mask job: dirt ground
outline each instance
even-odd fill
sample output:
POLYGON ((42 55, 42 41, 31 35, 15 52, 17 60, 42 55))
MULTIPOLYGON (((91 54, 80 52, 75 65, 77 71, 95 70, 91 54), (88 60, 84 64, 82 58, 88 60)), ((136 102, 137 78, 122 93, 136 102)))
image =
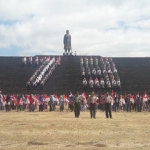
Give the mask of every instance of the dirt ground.
POLYGON ((0 150, 77 150, 122 150, 150 150, 150 112, 140 112, 142 113, 134 112, 126 112, 122 111, 118 112, 112 112, 113 119, 106 119, 105 113, 101 111, 97 111, 96 115, 96 119, 91 119, 90 116, 89 111, 81 112, 80 118, 75 118, 73 113, 66 109, 64 112, 59 112, 57 108, 56 112, 0 112, 0 150))

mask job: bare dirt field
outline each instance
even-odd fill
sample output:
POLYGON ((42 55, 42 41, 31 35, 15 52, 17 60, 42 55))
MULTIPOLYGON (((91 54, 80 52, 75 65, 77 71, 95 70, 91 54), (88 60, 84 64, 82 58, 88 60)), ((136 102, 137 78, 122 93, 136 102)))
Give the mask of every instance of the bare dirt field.
POLYGON ((150 112, 141 112, 143 113, 134 112, 128 113, 123 111, 117 112, 112 112, 113 116, 113 119, 105 119, 105 113, 97 110, 96 119, 91 119, 90 116, 89 111, 81 112, 80 118, 74 118, 74 113, 66 110, 63 112, 59 112, 57 108, 56 112, 0 112, 0 150, 77 150, 122 150, 150 150, 150 112))

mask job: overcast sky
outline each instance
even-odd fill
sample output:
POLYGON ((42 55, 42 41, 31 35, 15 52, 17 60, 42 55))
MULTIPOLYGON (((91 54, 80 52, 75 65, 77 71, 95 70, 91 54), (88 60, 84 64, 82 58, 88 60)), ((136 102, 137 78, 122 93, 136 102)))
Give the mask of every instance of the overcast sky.
POLYGON ((91 55, 96 55, 116 57, 145 57, 150 56, 150 0, 0 0, 0 55, 5 56, 20 56, 49 55, 61 55, 63 52, 63 37, 67 29, 69 29, 72 39, 72 50, 77 52, 78 54, 91 55))

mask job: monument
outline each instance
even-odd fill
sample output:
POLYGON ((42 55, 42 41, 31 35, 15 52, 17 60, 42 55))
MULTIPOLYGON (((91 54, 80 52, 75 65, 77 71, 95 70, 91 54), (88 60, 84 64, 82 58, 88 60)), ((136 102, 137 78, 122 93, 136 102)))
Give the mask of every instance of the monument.
POLYGON ((69 30, 66 30, 66 35, 65 33, 63 41, 65 52, 64 54, 66 55, 70 55, 71 54, 70 49, 71 51, 71 35, 69 34, 69 30))

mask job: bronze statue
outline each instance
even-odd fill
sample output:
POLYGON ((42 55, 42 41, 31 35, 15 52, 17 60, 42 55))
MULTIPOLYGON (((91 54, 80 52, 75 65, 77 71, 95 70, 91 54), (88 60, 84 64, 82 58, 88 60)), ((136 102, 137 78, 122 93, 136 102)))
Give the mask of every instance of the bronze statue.
POLYGON ((70 52, 71 48, 71 35, 69 34, 69 30, 66 30, 66 34, 64 35, 63 44, 64 42, 65 55, 71 53, 70 52), (68 49, 68 53, 67 52, 68 49))

